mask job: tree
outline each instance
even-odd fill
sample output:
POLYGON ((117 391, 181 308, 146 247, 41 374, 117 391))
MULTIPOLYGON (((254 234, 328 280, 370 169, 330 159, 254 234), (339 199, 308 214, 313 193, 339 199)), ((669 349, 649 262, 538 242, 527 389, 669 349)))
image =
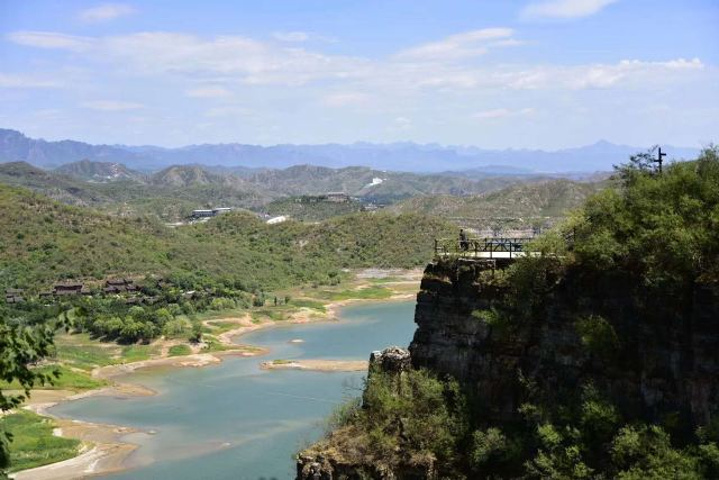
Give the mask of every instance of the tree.
MULTIPOLYGON (((54 328, 48 324, 31 327, 19 324, 10 324, 5 318, 0 318, 0 379, 6 382, 17 381, 23 389, 23 394, 7 395, 0 390, 0 411, 5 411, 18 407, 30 394, 30 389, 36 385, 52 382, 52 377, 32 369, 31 366, 50 354, 53 347, 53 336, 54 328)), ((7 471, 10 465, 9 445, 12 439, 10 434, 6 432, 0 432, 0 479, 7 478, 7 471)))

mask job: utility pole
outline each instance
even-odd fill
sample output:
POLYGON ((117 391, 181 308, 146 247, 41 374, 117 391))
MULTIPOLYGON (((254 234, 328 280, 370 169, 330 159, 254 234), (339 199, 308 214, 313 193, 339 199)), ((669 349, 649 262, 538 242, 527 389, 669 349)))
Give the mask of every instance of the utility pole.
POLYGON ((653 161, 658 164, 658 170, 661 175, 662 171, 663 158, 667 155, 664 151, 663 153, 661 147, 659 147, 658 150, 658 156, 656 160, 653 161))

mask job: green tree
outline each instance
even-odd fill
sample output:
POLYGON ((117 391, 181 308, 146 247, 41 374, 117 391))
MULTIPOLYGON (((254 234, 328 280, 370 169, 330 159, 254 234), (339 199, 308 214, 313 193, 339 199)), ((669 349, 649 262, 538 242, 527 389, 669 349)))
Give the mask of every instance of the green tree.
MULTIPOLYGON (((0 411, 5 411, 18 407, 30 394, 30 389, 35 385, 47 383, 52 381, 52 376, 40 372, 31 368, 35 364, 51 353, 53 348, 53 336, 54 328, 49 325, 43 325, 30 327, 20 324, 12 324, 5 318, 0 317, 0 379, 6 382, 18 381, 25 393, 9 395, 0 391, 0 411)), ((8 432, 0 432, 0 479, 7 478, 7 471, 10 465, 10 459, 9 446, 12 439, 8 432)))

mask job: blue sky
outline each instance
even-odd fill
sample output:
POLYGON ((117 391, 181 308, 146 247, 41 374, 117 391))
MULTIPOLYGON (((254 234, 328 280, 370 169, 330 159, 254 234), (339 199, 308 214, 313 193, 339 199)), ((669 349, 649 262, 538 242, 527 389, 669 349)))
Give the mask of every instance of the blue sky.
POLYGON ((602 139, 641 147, 658 143, 697 147, 719 140, 719 2, 712 0, 506 0, 439 1, 409 0, 362 1, 324 0, 202 1, 165 0, 106 3, 68 0, 0 1, 0 126, 51 140, 69 138, 95 143, 153 144, 173 147, 193 143, 239 142, 252 144, 411 141, 426 143, 475 145, 488 148, 560 148, 587 144, 602 139))

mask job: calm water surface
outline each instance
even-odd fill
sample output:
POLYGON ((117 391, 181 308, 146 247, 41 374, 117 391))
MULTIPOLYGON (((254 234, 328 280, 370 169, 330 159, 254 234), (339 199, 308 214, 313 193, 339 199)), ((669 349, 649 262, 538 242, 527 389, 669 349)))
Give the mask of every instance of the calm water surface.
POLYGON ((89 421, 131 426, 146 432, 127 436, 126 440, 141 445, 130 459, 131 470, 102 478, 135 480, 156 479, 294 479, 294 452, 321 436, 323 421, 335 406, 347 398, 359 396, 364 373, 288 371, 263 371, 257 367, 262 360, 279 358, 294 359, 310 358, 367 359, 370 352, 392 345, 408 346, 415 328, 413 321, 414 302, 355 305, 341 310, 342 322, 281 327, 255 332, 243 337, 241 342, 270 347, 271 353, 265 358, 224 357, 222 365, 199 368, 157 370, 133 374, 132 380, 160 392, 157 396, 141 398, 94 397, 62 404, 52 409, 53 414, 89 421), (287 343, 296 338, 304 339, 302 344, 287 343))

